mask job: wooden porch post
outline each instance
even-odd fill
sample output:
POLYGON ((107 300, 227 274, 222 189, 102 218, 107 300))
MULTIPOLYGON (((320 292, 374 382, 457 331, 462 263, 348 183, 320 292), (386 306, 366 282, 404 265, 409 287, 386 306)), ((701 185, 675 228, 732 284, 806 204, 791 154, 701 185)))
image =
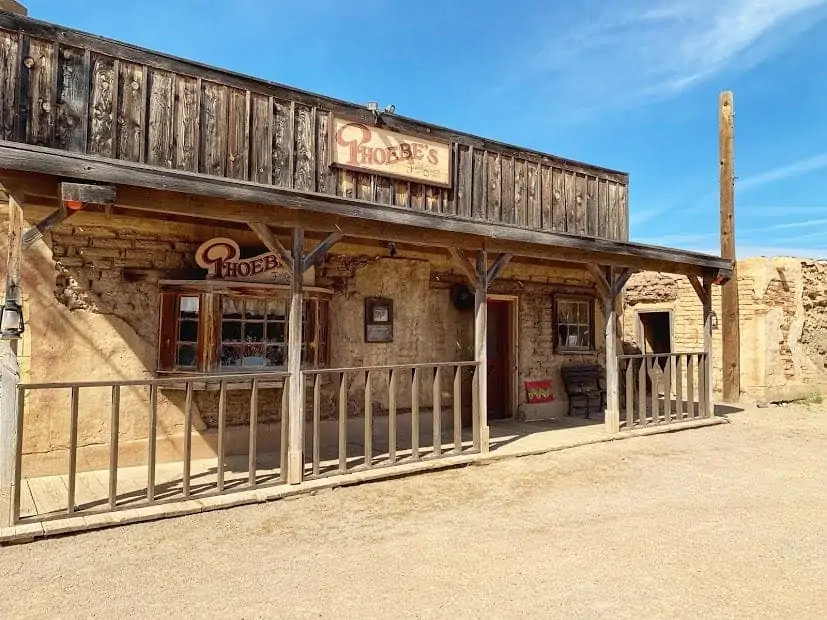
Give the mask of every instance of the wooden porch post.
POLYGON ((712 302, 712 279, 709 275, 705 275, 703 281, 703 290, 706 296, 702 299, 703 305, 704 329, 704 350, 706 354, 706 361, 704 370, 705 378, 705 388, 706 392, 704 396, 706 403, 705 411, 708 418, 714 417, 713 390, 713 345, 712 322, 713 309, 712 302))
POLYGON ((477 399, 477 409, 478 413, 477 422, 474 429, 474 447, 484 454, 490 451, 490 433, 487 416, 488 411, 487 396, 487 302, 488 278, 487 255, 486 250, 480 250, 477 255, 475 297, 475 324, 474 339, 475 360, 478 364, 477 399))
POLYGON ((616 322, 617 324, 616 301, 616 296, 612 290, 609 295, 604 298, 606 369, 606 398, 605 427, 607 432, 611 434, 619 433, 620 427, 619 392, 619 379, 616 322))
POLYGON ((289 391, 288 422, 289 426, 288 445, 287 479, 289 484, 297 484, 302 482, 304 465, 303 461, 304 399, 301 366, 304 257, 303 251, 304 233, 303 229, 297 228, 293 230, 292 243, 291 286, 291 299, 288 324, 288 346, 287 367, 289 374, 289 391))
MULTIPOLYGON (((0 340, 0 527, 13 525, 14 518, 12 505, 15 489, 18 436, 18 408, 17 393, 20 376, 18 357, 18 340, 0 340)), ((16 200, 10 194, 8 212, 8 253, 5 295, 0 304, 9 297, 20 303, 22 302, 20 293, 21 267, 22 211, 16 200)))

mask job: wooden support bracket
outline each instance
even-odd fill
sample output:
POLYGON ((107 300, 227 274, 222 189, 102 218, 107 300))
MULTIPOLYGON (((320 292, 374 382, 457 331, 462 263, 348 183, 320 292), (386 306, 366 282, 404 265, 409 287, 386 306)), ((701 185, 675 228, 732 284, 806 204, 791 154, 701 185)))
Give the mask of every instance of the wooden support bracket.
POLYGON ((602 297, 605 299, 613 297, 613 289, 600 267, 594 264, 585 264, 590 274, 595 281, 602 297))
POLYGON ((687 277, 689 281, 693 287, 699 299, 704 307, 708 302, 708 296, 706 291, 704 287, 701 283, 696 276, 688 275, 687 277))
POLYGON ((460 249, 451 247, 447 249, 455 260, 455 262, 474 288, 477 288, 481 284, 479 275, 476 268, 467 257, 464 251, 460 249))
POLYGON ((633 270, 626 268, 617 276, 612 284, 612 292, 615 297, 619 295, 628 282, 628 281, 633 274, 633 270))
POLYGON ((247 224, 253 232, 257 235, 262 242, 270 251, 279 255, 287 267, 292 271, 293 267, 293 257, 291 251, 286 248, 276 237, 272 232, 267 224, 256 222, 251 222, 247 224))
POLYGON ((340 232, 333 232, 324 239, 303 258, 303 271, 306 271, 329 251, 337 242, 341 240, 344 235, 340 232))
POLYGON ((496 260, 492 266, 488 269, 486 279, 489 284, 497 278, 502 271, 509 263, 513 259, 513 254, 501 254, 496 260))

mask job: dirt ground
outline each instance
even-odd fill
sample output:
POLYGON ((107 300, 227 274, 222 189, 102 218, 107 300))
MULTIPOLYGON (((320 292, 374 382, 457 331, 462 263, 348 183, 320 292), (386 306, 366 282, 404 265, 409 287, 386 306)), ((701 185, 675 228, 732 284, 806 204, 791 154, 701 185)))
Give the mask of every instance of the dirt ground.
POLYGON ((552 454, 322 493, 317 496, 127 527, 0 549, 0 618, 64 617, 391 618, 565 617, 570 618, 827 618, 827 408, 790 406, 733 413, 728 425, 584 447, 552 454))

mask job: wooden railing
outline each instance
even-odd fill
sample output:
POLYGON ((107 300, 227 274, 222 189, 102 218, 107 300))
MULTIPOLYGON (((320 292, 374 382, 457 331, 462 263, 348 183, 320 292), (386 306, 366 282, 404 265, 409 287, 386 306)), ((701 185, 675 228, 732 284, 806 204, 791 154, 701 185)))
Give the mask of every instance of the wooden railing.
POLYGON ((363 107, 176 58, 20 16, 0 12, 0 141, 20 142, 98 158, 145 164, 161 170, 175 170, 309 193, 333 195, 457 218, 628 242, 628 175, 504 144, 387 114, 382 120, 389 129, 451 143, 451 188, 436 187, 372 174, 335 169, 330 166, 332 116, 373 125, 373 115, 363 107))
POLYGON ((306 478, 339 474, 479 450, 479 418, 476 405, 477 362, 453 362, 449 363, 395 365, 303 371, 313 398, 304 399, 310 406, 307 414, 310 437, 306 439, 306 478), (336 419, 337 442, 324 442, 324 419, 336 419), (463 425, 470 418, 470 440, 463 437, 463 425), (386 415, 377 416, 377 408, 386 409, 386 415), (335 451, 324 451, 325 446, 335 446, 335 451), (443 406, 446 401, 451 401, 447 409, 443 406))
POLYGON ((619 403, 621 411, 621 431, 674 423, 713 416, 713 408, 707 387, 707 366, 709 359, 705 352, 692 353, 680 353, 618 356, 620 379, 619 403))
POLYGON ((284 385, 281 401, 281 420, 287 420, 287 373, 283 372, 231 375, 196 375, 185 377, 116 381, 104 381, 22 384, 18 388, 18 407, 15 481, 12 502, 12 515, 15 523, 21 521, 21 494, 26 476, 23 466, 23 438, 26 425, 25 404, 32 393, 46 391, 68 393, 68 409, 64 412, 53 412, 52 416, 64 415, 68 421, 68 456, 65 472, 65 503, 60 507, 55 499, 55 505, 25 516, 29 518, 47 518, 114 510, 125 507, 131 508, 183 499, 220 494, 232 489, 248 488, 263 484, 284 483, 286 472, 282 464, 286 462, 287 424, 281 423, 280 455, 278 462, 266 467, 267 475, 258 478, 258 426, 260 390, 275 381, 284 385), (97 389, 110 391, 108 482, 106 493, 85 504, 77 502, 78 476, 94 476, 100 472, 78 473, 79 424, 84 392, 97 389), (119 496, 119 457, 122 393, 125 389, 142 391, 141 400, 146 402, 147 420, 146 471, 145 488, 119 496), (164 482, 162 491, 156 483, 158 436, 158 394, 165 389, 185 390, 182 469, 174 482, 164 482), (192 484, 192 463, 193 397, 197 389, 216 389, 218 393, 217 463, 213 472, 211 465, 205 484, 203 473, 199 473, 198 489, 192 484), (246 479, 226 480, 227 399, 230 389, 249 390, 249 435, 247 471, 246 479))

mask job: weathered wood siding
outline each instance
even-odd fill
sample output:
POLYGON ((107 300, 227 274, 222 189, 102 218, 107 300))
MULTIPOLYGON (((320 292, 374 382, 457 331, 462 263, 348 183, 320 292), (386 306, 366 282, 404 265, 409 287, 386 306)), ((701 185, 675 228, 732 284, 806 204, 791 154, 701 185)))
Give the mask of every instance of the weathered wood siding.
POLYGON ((169 57, 19 17, 0 14, 0 138, 70 151, 311 192, 327 193, 453 217, 502 223, 512 226, 628 241, 627 175, 424 125, 395 116, 387 120, 389 128, 414 135, 418 133, 452 142, 452 188, 437 188, 356 172, 332 169, 328 166, 331 114, 341 114, 357 120, 368 120, 367 112, 359 107, 169 57))

